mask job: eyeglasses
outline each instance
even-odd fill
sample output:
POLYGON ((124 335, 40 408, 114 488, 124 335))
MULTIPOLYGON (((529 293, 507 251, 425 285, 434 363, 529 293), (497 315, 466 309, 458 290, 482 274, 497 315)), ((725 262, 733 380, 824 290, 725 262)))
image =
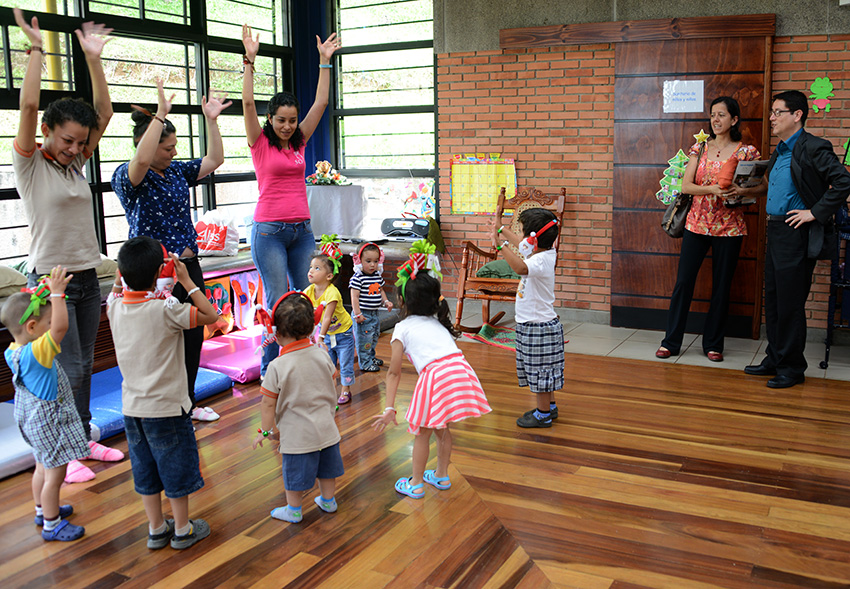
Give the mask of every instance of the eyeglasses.
POLYGON ((793 112, 789 109, 781 110, 779 109, 775 109, 777 110, 771 110, 770 113, 773 116, 778 118, 781 114, 786 113, 788 113, 793 112))

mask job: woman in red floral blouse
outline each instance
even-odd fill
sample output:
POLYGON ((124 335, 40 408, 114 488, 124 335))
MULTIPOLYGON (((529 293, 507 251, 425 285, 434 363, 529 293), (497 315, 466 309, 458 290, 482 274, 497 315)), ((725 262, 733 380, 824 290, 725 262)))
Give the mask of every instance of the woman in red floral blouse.
POLYGON ((703 331, 702 347, 709 360, 719 362, 723 360, 725 325, 728 313, 730 290, 744 236, 747 230, 742 207, 730 207, 726 205, 727 198, 745 196, 750 190, 733 185, 722 190, 718 184, 718 173, 725 162, 734 155, 740 161, 758 160, 761 154, 755 147, 741 143, 742 135, 739 128, 740 108, 734 97, 717 97, 710 105, 710 138, 699 160, 700 143, 696 143, 690 148, 689 161, 682 181, 682 192, 693 195, 692 205, 687 218, 681 249, 676 284, 672 293, 667 323, 666 335, 656 353, 658 358, 668 358, 680 353, 689 310, 699 269, 709 249, 712 251, 712 290, 710 304, 703 331))

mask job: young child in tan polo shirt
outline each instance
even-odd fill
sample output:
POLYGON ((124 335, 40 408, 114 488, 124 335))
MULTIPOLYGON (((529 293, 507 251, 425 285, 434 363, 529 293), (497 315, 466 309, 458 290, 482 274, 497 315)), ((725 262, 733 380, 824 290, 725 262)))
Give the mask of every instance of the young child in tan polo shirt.
POLYGON ((187 378, 184 363, 183 330, 214 323, 218 317, 214 308, 190 277, 185 265, 172 252, 177 280, 188 292, 192 304, 178 302, 175 298, 159 299, 152 297, 163 263, 162 248, 158 240, 141 236, 128 240, 120 249, 117 259, 120 274, 106 305, 118 363, 122 376, 122 408, 136 493, 141 495, 149 523, 148 549, 160 549, 170 543, 174 549, 185 549, 209 535, 211 527, 202 519, 189 520, 188 495, 203 487, 197 445, 191 420, 191 401, 187 393, 187 378), (163 519, 161 494, 163 489, 171 504, 174 519, 163 519), (122 278, 126 287, 121 296, 122 278))
POLYGON ((273 518, 293 523, 302 521, 302 500, 304 493, 312 489, 318 480, 320 495, 313 499, 321 511, 336 512, 335 479, 345 473, 339 447, 340 434, 334 420, 336 397, 334 378, 335 368, 328 354, 309 340, 316 321, 311 300, 303 292, 293 291, 282 296, 270 311, 277 341, 281 347, 279 356, 270 363, 261 387, 261 426, 253 443, 254 449, 266 439, 279 440, 282 455, 284 485, 287 504, 270 511, 273 518))

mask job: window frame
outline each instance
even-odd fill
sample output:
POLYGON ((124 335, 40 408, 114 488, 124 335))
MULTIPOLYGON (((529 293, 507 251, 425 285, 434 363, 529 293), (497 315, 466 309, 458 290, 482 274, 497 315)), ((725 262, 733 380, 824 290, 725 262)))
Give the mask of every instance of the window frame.
MULTIPOLYGON (((70 0, 69 4, 80 16, 70 16, 26 10, 27 18, 37 16, 42 29, 71 35, 85 20, 106 23, 121 35, 159 42, 185 43, 188 51, 195 50, 195 81, 192 90, 199 98, 209 86, 210 74, 209 51, 232 53, 235 61, 240 59, 244 51, 241 40, 208 35, 206 31, 206 0, 187 0, 189 24, 185 25, 164 21, 113 15, 89 10, 89 0, 70 0)), ((96 234, 100 251, 106 255, 108 246, 118 242, 107 240, 104 195, 113 192, 109 178, 104 178, 101 172, 100 148, 98 148, 87 163, 86 173, 92 192, 92 203, 96 234)), ((84 56, 78 45, 72 40, 67 49, 72 76, 72 92, 41 89, 41 111, 52 101, 70 94, 92 101, 92 95, 84 56)), ((192 208, 197 210, 199 203, 205 211, 216 208, 216 185, 257 180, 255 172, 212 173, 198 182, 198 191, 192 194, 192 208)), ((280 89, 295 90, 295 52, 293 47, 261 42, 258 55, 275 59, 280 63, 280 89)), ((0 88, 0 109, 17 111, 19 107, 19 89, 14 87, 11 51, 3 50, 6 72, 5 86, 0 88)), ((292 0, 281 0, 274 5, 283 28, 282 38, 292 41, 292 0)), ((9 48, 9 27, 16 27, 12 9, 8 7, 0 7, 0 33, 3 37, 3 48, 9 48)), ((190 115, 190 120, 203 116, 200 104, 174 105, 172 114, 190 115)), ((223 116, 243 116, 241 95, 231 95, 232 104, 223 116)), ((205 125, 201 124, 197 131, 199 155, 207 153, 208 139, 205 125)), ((16 188, 0 188, 0 200, 20 200, 16 188)), ((128 102, 113 102, 114 113, 128 113, 133 111, 128 102)), ((258 105, 258 113, 261 117, 265 111, 265 102, 258 105)), ((0 263, 18 256, 0 259, 0 263)))

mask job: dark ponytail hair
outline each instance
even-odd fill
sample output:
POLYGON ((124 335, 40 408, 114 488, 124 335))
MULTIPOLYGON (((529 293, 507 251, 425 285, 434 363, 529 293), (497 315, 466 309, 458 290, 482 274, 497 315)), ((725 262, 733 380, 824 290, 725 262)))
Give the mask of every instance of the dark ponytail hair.
POLYGON ((399 289, 399 296, 402 307, 402 319, 412 315, 425 316, 436 316, 439 321, 453 337, 457 338, 460 334, 453 326, 448 305, 440 291, 440 281, 431 275, 428 270, 420 270, 415 278, 409 279, 403 289, 399 289))
MULTIPOLYGON (((153 119, 153 115, 137 110, 133 110, 131 117, 134 124, 133 135, 134 146, 138 146, 138 144, 147 130, 149 125, 153 119)), ((159 144, 168 137, 176 133, 176 127, 166 118, 159 141, 159 144)))
MULTIPOLYGON (((274 116, 279 108, 290 106, 296 108, 296 116, 300 115, 300 106, 296 97, 290 92, 283 91, 274 95, 270 100, 267 107, 267 117, 263 129, 263 133, 268 140, 271 146, 275 147, 279 150, 284 149, 280 139, 275 133, 270 118, 274 116)), ((289 145, 293 151, 298 151, 305 143, 304 137, 299 124, 296 128, 289 140, 289 145)))

